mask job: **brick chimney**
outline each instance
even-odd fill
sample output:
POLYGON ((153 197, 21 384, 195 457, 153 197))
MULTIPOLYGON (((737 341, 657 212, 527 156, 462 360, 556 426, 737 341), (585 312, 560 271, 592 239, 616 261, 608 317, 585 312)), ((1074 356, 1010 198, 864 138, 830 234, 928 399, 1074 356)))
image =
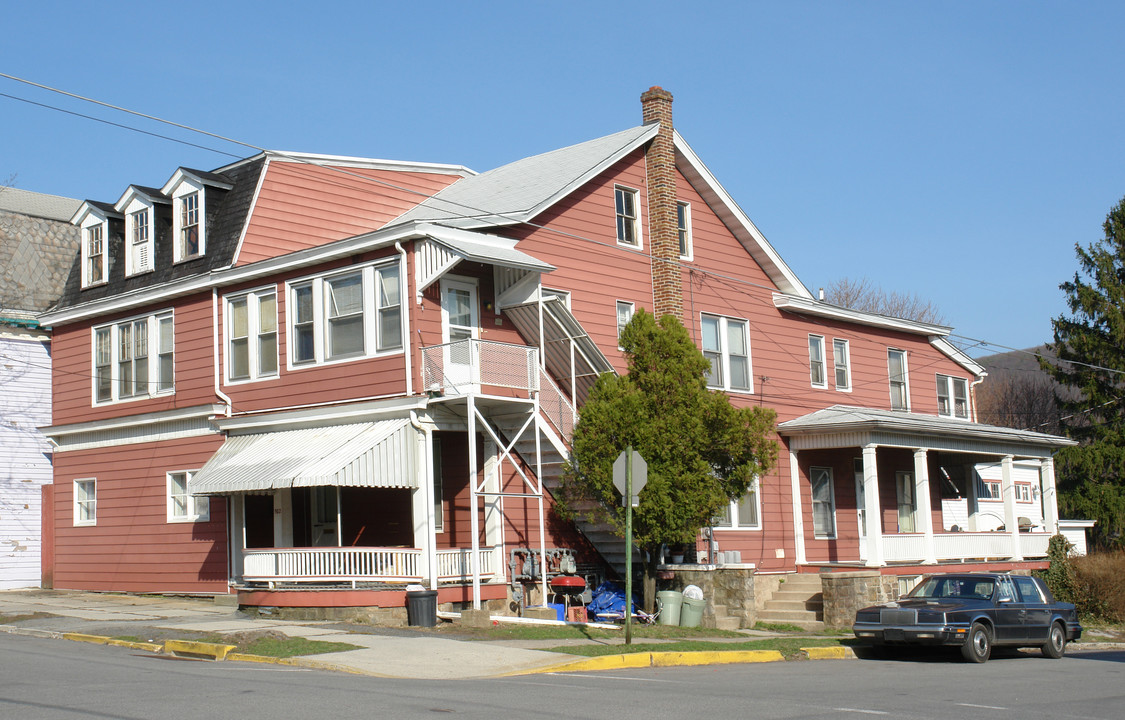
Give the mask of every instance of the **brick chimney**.
POLYGON ((660 122, 660 129, 646 149, 646 175, 648 190, 649 234, 655 314, 658 318, 664 315, 682 316, 682 280, 679 265, 679 246, 677 216, 675 155, 673 139, 672 94, 656 85, 641 95, 644 125, 660 122))

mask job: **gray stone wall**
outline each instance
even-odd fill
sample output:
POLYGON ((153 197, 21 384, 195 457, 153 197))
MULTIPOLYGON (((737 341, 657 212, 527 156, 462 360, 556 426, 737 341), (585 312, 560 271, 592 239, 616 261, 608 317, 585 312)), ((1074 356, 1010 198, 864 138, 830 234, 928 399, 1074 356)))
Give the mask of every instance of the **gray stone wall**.
POLYGON ((740 628, 750 628, 755 624, 759 607, 756 589, 756 573, 754 568, 743 568, 728 566, 681 569, 686 566, 677 566, 672 569, 675 578, 658 583, 658 590, 682 590, 689 585, 696 585, 702 590, 706 603, 702 620, 702 627, 715 629, 717 617, 721 615, 738 619, 740 628))
POLYGON ((826 628, 849 629, 853 624, 857 610, 870 605, 895 600, 898 596, 898 577, 893 575, 883 575, 874 569, 861 571, 824 573, 821 575, 823 598, 823 617, 826 628))

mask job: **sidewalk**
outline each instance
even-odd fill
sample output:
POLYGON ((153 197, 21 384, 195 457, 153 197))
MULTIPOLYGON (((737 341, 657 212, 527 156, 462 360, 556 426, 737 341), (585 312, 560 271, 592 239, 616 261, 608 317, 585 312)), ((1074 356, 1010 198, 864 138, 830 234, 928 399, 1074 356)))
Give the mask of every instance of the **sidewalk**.
POLYGON ((362 632, 350 631, 334 621, 285 621, 241 614, 236 607, 217 604, 210 599, 94 593, 32 589, 0 591, 0 616, 10 617, 40 614, 45 615, 4 625, 0 619, 0 632, 103 642, 105 638, 133 636, 144 642, 146 632, 168 637, 183 631, 185 639, 196 633, 223 635, 252 632, 277 631, 289 636, 357 645, 362 649, 294 658, 283 663, 384 677, 427 679, 464 679, 560 670, 571 671, 657 665, 771 661, 784 659, 779 655, 760 652, 649 653, 586 659, 535 648, 561 646, 569 641, 486 641, 445 638, 423 631, 394 628, 365 627, 362 632))

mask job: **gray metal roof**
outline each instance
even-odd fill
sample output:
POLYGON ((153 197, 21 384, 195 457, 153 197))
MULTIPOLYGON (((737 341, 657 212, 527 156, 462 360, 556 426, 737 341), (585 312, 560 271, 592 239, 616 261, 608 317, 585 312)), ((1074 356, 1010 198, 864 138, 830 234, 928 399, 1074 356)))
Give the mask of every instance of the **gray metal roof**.
POLYGON ((849 433, 881 433, 915 436, 923 446, 925 437, 956 438, 1021 445, 1056 448, 1078 444, 1067 438, 1029 431, 970 422, 956 419, 916 413, 836 405, 778 424, 778 431, 784 436, 801 436, 849 433))
POLYGON ((0 187, 0 211, 5 211, 66 222, 70 220, 81 204, 81 200, 64 197, 33 192, 11 187, 0 187))
POLYGON ((372 422, 232 436, 189 482, 189 491, 193 494, 220 495, 264 491, 281 488, 323 486, 356 487, 417 488, 415 431, 406 417, 372 422))
POLYGON ((419 233, 423 233, 467 260, 493 265, 542 272, 552 272, 555 267, 515 248, 516 241, 499 236, 424 224, 416 228, 419 233))
POLYGON ((544 210, 655 134, 658 124, 636 127, 610 135, 520 160, 452 184, 393 221, 389 225, 415 221, 429 221, 464 227, 525 222, 544 210))

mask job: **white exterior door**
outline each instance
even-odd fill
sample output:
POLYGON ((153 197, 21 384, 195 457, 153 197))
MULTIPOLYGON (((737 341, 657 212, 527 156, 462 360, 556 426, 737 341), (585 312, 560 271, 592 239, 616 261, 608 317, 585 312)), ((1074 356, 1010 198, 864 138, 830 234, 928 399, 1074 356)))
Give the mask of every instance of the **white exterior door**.
POLYGON ((853 467, 856 491, 856 500, 858 520, 859 540, 859 556, 862 561, 867 559, 867 539, 866 507, 864 489, 864 482, 863 461, 860 457, 853 461, 853 467))
POLYGON ((443 364, 446 392, 450 394, 460 394, 472 391, 479 382, 476 343, 466 341, 479 340, 479 325, 477 305, 477 286, 473 281, 445 278, 440 281, 442 304, 442 328, 444 349, 443 364))

